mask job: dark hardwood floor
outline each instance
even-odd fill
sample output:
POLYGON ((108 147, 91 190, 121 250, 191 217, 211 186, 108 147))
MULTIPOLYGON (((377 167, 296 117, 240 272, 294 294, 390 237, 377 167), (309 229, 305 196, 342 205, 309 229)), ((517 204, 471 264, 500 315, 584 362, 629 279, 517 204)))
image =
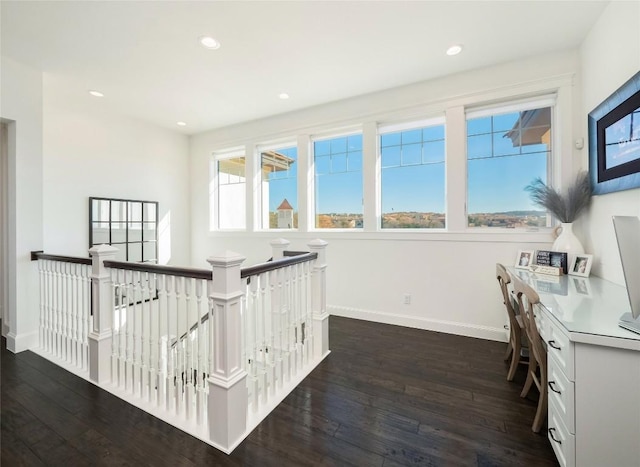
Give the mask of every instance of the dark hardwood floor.
POLYGON ((506 381, 507 366, 502 360, 506 344, 336 317, 330 317, 331 354, 232 454, 228 456, 61 369, 31 352, 15 355, 6 350, 6 342, 2 341, 1 380, 1 461, 3 466, 36 465, 143 465, 164 466, 203 465, 226 466, 314 466, 318 465, 393 466, 405 465, 530 466, 558 465, 545 434, 533 434, 530 429, 537 402, 518 397, 525 375, 523 366, 512 383, 506 381))

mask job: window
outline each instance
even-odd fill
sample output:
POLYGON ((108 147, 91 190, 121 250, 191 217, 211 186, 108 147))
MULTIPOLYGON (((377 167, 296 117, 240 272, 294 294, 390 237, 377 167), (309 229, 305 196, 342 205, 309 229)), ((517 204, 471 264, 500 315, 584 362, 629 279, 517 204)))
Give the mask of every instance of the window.
POLYGON ((157 219, 158 211, 158 202, 101 198, 91 197, 89 201, 89 217, 90 221, 89 236, 89 247, 106 243, 119 249, 115 259, 122 261, 145 262, 152 262, 157 263, 158 253, 158 223, 157 219))
POLYGON ((262 225, 262 229, 294 229, 298 227, 297 165, 297 148, 294 144, 272 149, 264 148, 259 148, 261 163, 262 225))
POLYGON ((215 161, 216 199, 214 216, 217 220, 217 229, 246 229, 246 172, 245 154, 244 149, 226 151, 214 154, 215 161))
POLYGON ((380 129, 381 183, 381 228, 445 228, 445 128, 442 118, 437 121, 416 123, 410 126, 406 124, 401 130, 397 126, 380 129))
POLYGON ((547 225, 547 214, 531 202, 524 188, 538 177, 547 182, 551 165, 552 145, 552 106, 549 98, 544 106, 539 102, 517 107, 471 112, 467 114, 467 126, 468 226, 473 227, 531 228, 547 225))
POLYGON ((362 228, 363 220, 363 191, 362 168, 362 133, 345 136, 314 140, 313 147, 315 174, 315 204, 316 228, 362 228))

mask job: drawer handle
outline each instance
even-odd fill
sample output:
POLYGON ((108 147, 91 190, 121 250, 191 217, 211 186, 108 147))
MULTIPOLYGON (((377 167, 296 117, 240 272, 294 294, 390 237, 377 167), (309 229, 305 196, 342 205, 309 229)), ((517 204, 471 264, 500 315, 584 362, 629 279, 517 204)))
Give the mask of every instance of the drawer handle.
POLYGON ((559 444, 562 444, 562 441, 555 438, 554 434, 556 430, 556 428, 549 428, 548 431, 550 436, 553 441, 559 444))
POLYGON ((556 389, 555 390, 554 384, 555 386, 555 381, 551 380, 553 381, 549 381, 548 384, 549 388, 554 392, 560 394, 562 394, 562 392, 556 389))
POLYGON ((557 350, 561 350, 561 347, 556 345, 555 344, 555 340, 552 340, 548 341, 548 343, 551 347, 557 350))

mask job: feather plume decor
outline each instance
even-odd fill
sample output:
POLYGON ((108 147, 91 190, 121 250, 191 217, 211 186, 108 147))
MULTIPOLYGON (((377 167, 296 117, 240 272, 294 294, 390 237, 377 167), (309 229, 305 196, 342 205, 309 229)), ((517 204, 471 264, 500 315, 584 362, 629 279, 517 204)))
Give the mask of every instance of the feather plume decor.
POLYGON ((561 223, 569 223, 574 222, 579 215, 589 206, 592 194, 592 190, 588 172, 582 171, 577 174, 574 184, 569 186, 566 192, 560 193, 553 188, 545 184, 540 178, 536 178, 533 182, 525 187, 525 190, 529 192, 531 200, 536 204, 544 208, 555 216, 561 223))

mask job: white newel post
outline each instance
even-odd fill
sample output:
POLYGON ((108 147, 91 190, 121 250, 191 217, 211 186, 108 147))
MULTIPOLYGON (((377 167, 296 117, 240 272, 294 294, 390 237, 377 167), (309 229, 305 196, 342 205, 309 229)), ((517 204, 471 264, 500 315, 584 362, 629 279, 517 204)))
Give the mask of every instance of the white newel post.
POLYGON ((314 263, 312 274, 312 284, 311 303, 313 314, 314 359, 320 359, 325 357, 329 351, 329 334, 328 321, 329 315, 326 309, 326 248, 329 242, 319 239, 315 239, 308 244, 311 252, 319 254, 314 263))
POLYGON ((275 260, 282 259, 284 256, 284 251, 289 247, 290 243, 287 239, 279 238, 271 241, 270 244, 272 248, 272 259, 275 260))
POLYGON ((89 252, 92 258, 91 291, 91 307, 93 314, 93 325, 88 335, 89 351, 89 371, 90 379, 96 383, 101 384, 110 380, 111 372, 112 331, 114 300, 110 274, 104 264, 104 260, 114 260, 119 249, 105 244, 90 248, 89 252))
POLYGON ((247 374, 242 365, 242 327, 241 302, 243 294, 240 267, 245 258, 235 252, 226 252, 221 255, 206 259, 212 265, 213 275, 209 296, 211 309, 209 323, 212 355, 210 355, 208 409, 209 437, 214 444, 228 452, 244 436, 246 429, 248 398, 246 379, 247 374))

